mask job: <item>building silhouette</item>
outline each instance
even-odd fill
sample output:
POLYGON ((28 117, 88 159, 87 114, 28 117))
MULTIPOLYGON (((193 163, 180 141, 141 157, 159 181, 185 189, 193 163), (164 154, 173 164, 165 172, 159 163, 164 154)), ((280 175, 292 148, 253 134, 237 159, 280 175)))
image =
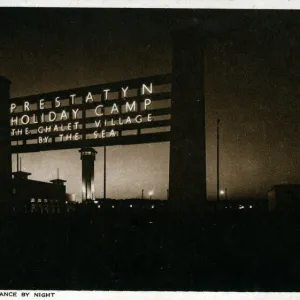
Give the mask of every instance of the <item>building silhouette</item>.
POLYGON ((18 162, 17 165, 17 171, 12 173, 12 193, 10 201, 6 203, 12 206, 14 211, 25 212, 54 213, 59 213, 63 211, 65 207, 65 203, 67 199, 66 188, 64 184, 66 181, 58 178, 50 181, 51 183, 33 180, 27 178, 32 174, 28 172, 22 171, 21 166, 19 163, 19 157, 17 157, 18 162))
POLYGON ((58 213, 63 211, 65 205, 66 197, 66 189, 65 185, 45 182, 28 179, 29 173, 20 171, 18 172, 14 172, 14 177, 12 180, 12 185, 13 187, 12 192, 11 203, 15 211, 35 212, 48 213, 58 213))
POLYGON ((284 212, 296 210, 300 210, 300 185, 298 184, 277 184, 279 185, 274 185, 268 192, 268 206, 270 211, 276 210, 274 211, 284 212))

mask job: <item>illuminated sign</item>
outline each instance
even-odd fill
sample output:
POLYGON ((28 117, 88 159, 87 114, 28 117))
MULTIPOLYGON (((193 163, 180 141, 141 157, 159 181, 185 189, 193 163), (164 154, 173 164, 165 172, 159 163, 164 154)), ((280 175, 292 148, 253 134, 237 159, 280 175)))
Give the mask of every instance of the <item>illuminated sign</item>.
POLYGON ((126 81, 73 89, 11 99, 10 112, 11 137, 13 152, 26 152, 56 149, 78 148, 88 146, 96 146, 166 141, 170 130, 171 82, 171 75, 160 75, 126 81))

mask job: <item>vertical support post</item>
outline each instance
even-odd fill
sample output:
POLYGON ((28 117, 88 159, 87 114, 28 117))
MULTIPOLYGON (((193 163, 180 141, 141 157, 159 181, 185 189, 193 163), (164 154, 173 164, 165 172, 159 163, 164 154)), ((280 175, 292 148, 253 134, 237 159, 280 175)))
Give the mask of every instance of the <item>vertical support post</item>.
MULTIPOLYGON (((69 99, 69 103, 68 110, 70 122, 72 123, 71 130, 72 130, 71 134, 74 135, 73 122, 74 122, 73 117, 72 108, 73 110, 73 102, 71 96, 69 99)), ((75 102, 74 100, 74 104, 75 106, 75 102)))
POLYGON ((105 201, 106 199, 106 165, 107 161, 106 156, 106 146, 104 146, 104 178, 103 193, 103 197, 105 201))
MULTIPOLYGON (((123 92, 119 91, 118 96, 118 104, 119 114, 119 118, 123 119, 121 118, 123 118, 122 115, 122 93, 123 92)), ((119 131, 118 129, 118 133, 119 137, 123 135, 122 134, 121 126, 119 131)))
MULTIPOLYGON (((103 153, 103 164, 104 162, 103 169, 103 199, 106 200, 106 165, 107 161, 106 156, 106 147, 104 144, 103 153)), ((103 102, 104 106, 103 114, 103 118, 105 115, 105 109, 108 104, 107 104, 104 93, 102 91, 101 96, 101 98, 103 102)), ((120 97, 121 95, 119 92, 118 97, 120 102, 120 97)))
MULTIPOLYGON (((51 104, 52 109, 54 110, 55 108, 55 99, 52 99, 51 104)), ((51 139, 51 143, 54 144, 55 142, 55 136, 52 136, 51 139)), ((40 122, 41 122, 40 118, 39 121, 40 122)), ((37 139, 38 141, 38 138, 37 139)))
POLYGON ((17 151, 17 172, 19 172, 19 154, 17 151))
MULTIPOLYGON (((142 97, 141 92, 141 88, 138 88, 137 93, 137 112, 141 114, 142 114, 141 107, 142 97)), ((140 126, 137 130, 137 135, 140 135, 141 133, 141 131, 140 126)))
POLYGON ((12 194, 12 166, 11 149, 10 126, 10 101, 9 103, 10 95, 10 87, 11 81, 4 77, 0 75, 0 201, 3 202, 9 201, 12 194))
POLYGON ((170 152, 169 191, 170 204, 172 204, 178 209, 186 209, 190 211, 196 211, 205 204, 206 196, 206 161, 205 128, 205 110, 204 87, 204 62, 203 51, 205 43, 202 30, 196 26, 192 26, 177 30, 173 32, 173 50, 172 73, 172 92, 171 115, 170 152))
POLYGON ((85 98, 86 97, 82 96, 82 130, 83 134, 82 138, 85 142, 86 138, 86 105, 85 98))

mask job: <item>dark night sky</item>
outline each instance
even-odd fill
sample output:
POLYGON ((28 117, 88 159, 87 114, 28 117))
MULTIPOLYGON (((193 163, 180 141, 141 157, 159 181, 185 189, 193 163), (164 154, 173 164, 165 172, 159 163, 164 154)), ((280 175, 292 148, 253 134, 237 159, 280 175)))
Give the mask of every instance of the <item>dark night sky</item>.
MULTIPOLYGON (((213 197, 215 192, 216 152, 216 119, 221 118, 221 187, 228 188, 229 196, 265 196, 269 188, 275 183, 300 183, 299 130, 300 61, 300 12, 284 11, 246 11, 162 10, 78 9, 11 9, 1 9, 0 56, 1 73, 12 81, 11 97, 20 96, 56 90, 171 72, 171 29, 190 17, 199 19, 210 32, 223 31, 213 35, 206 41, 205 93, 206 101, 207 151, 207 173, 208 195, 213 197)), ((155 197, 165 198, 168 184, 169 143, 146 145, 108 147, 108 198, 138 197, 141 189, 154 190, 155 197)), ((75 150, 46 152, 22 155, 25 169, 33 173, 32 179, 48 180, 54 178, 58 166, 63 178, 68 180, 68 191, 76 194, 80 199, 80 166, 79 153, 75 150)), ((97 148, 99 152, 96 164, 96 196, 102 196, 102 150, 97 148)))

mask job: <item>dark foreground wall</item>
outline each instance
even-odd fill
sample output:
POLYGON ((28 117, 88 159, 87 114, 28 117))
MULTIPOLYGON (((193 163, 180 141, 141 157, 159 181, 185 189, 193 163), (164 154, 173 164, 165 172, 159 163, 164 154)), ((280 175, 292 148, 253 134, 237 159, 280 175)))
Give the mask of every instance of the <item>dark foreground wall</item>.
POLYGON ((10 99, 9 91, 11 82, 3 76, 0 76, 0 201, 4 201, 8 200, 12 192, 11 182, 12 172, 11 162, 10 137, 10 108, 9 97, 10 99))
POLYGON ((237 213, 225 215, 213 215, 203 218, 162 213, 126 214, 105 211, 95 215, 82 214, 10 216, 0 218, 0 238, 1 242, 0 253, 1 262, 0 289, 124 290, 169 290, 220 291, 299 291, 300 268, 299 249, 300 242, 299 233, 300 227, 297 219, 275 216, 268 214, 257 214, 237 213))

